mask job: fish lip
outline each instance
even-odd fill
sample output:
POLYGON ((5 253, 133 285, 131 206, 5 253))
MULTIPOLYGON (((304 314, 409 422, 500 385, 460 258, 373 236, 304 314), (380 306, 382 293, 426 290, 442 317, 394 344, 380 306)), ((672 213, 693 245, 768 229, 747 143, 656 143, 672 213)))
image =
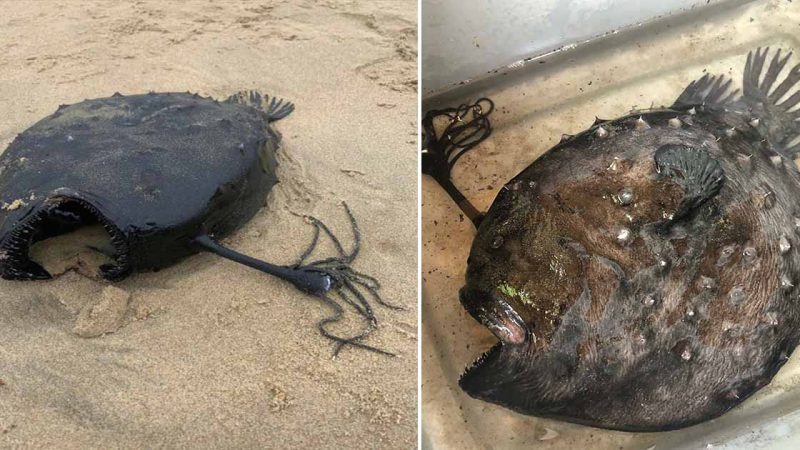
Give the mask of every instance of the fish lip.
POLYGON ((469 287, 469 283, 458 294, 464 308, 479 322, 497 337, 499 341, 467 366, 459 379, 459 387, 474 398, 494 402, 493 397, 507 383, 514 379, 518 371, 514 357, 515 355, 522 356, 533 350, 536 340, 535 336, 512 306, 498 293, 469 287))
POLYGON ((462 305, 472 317, 488 329, 503 343, 514 346, 525 344, 532 340, 535 342, 535 336, 530 330, 521 317, 515 310, 512 305, 494 291, 487 292, 479 289, 472 289, 465 287, 459 291, 459 298, 462 305))
POLYGON ((22 218, 4 235, 0 239, 0 276, 5 279, 14 280, 34 280, 49 279, 53 277, 41 265, 29 259, 29 251, 33 241, 35 232, 43 227, 53 211, 66 204, 77 204, 83 212, 91 214, 104 228, 110 237, 110 241, 115 249, 114 264, 105 264, 99 268, 99 275, 110 281, 115 281, 125 277, 132 270, 129 244, 125 234, 115 223, 108 218, 97 201, 92 201, 83 194, 67 188, 60 188, 36 202, 29 204, 22 218))

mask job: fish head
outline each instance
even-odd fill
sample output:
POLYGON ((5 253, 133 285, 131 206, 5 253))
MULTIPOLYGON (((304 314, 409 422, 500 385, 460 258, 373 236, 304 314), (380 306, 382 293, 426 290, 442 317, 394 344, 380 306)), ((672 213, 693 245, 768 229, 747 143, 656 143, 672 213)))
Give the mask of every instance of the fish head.
POLYGON ((460 382, 463 389, 471 395, 497 403, 508 404, 505 399, 531 395, 526 385, 517 381, 526 378, 535 367, 537 356, 558 328, 564 312, 581 294, 581 249, 568 239, 550 219, 551 215, 534 199, 535 184, 528 181, 513 181, 502 189, 489 212, 480 225, 470 253, 465 285, 460 291, 460 302, 467 311, 498 338, 499 342, 467 369, 460 382))

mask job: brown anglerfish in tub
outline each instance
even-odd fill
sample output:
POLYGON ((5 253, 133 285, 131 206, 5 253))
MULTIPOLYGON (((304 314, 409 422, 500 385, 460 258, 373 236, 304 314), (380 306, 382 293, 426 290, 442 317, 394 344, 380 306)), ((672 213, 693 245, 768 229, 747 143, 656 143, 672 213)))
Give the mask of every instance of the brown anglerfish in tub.
POLYGON ((555 418, 602 428, 633 431, 659 431, 686 427, 721 415, 770 382, 800 339, 800 233, 800 174, 793 161, 800 134, 800 94, 791 92, 800 79, 800 65, 787 69, 790 54, 759 49, 747 56, 741 96, 722 76, 705 76, 691 83, 670 108, 638 112, 612 121, 598 121, 589 130, 564 139, 505 185, 481 222, 469 256, 466 283, 459 296, 468 312, 501 341, 468 368, 459 383, 469 395, 530 415, 555 418))

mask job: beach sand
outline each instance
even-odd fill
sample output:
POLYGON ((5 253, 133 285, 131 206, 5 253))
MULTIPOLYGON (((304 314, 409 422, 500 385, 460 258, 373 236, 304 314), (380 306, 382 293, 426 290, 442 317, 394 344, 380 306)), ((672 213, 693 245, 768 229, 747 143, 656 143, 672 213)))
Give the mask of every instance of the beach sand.
MULTIPOLYGON (((407 308, 397 312, 375 305, 380 327, 366 342, 397 353, 396 359, 351 348, 332 360, 332 343, 318 334, 316 323, 330 313, 327 307, 280 280, 209 254, 199 254, 156 273, 136 274, 113 286, 72 271, 48 282, 0 282, 0 447, 47 448, 299 448, 412 448, 416 442, 416 311, 417 261, 416 2, 412 0, 378 2, 301 0, 289 2, 5 2, 0 23, 0 148, 5 148, 18 133, 63 105, 90 98, 155 91, 191 91, 221 99, 241 89, 255 89, 294 101, 297 111, 274 126, 284 135, 278 175, 281 180, 258 215, 223 243, 247 254, 279 263, 291 263, 307 245, 314 229, 295 214, 311 214, 327 222, 348 246, 353 240, 341 201, 350 205, 363 231, 363 248, 354 268, 381 279, 384 298, 407 308), (90 339, 77 336, 106 332, 114 332, 90 339)), ((353 319, 335 329, 350 332, 363 324, 353 319)))

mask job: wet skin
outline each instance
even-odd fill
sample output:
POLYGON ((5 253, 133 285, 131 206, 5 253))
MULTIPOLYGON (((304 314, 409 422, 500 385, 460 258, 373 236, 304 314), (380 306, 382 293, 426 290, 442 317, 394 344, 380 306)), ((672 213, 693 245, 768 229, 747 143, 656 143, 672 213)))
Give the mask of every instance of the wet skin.
POLYGON ((469 257, 466 282, 459 295, 463 306, 501 341, 464 372, 459 384, 469 395, 531 415, 557 418, 598 427, 635 431, 658 431, 683 427, 721 415, 769 382, 800 340, 800 312, 795 285, 800 279, 800 256, 796 251, 800 218, 800 176, 793 162, 793 139, 800 131, 791 108, 799 99, 780 100, 782 90, 798 81, 800 67, 780 82, 777 67, 787 64, 783 55, 766 62, 766 51, 751 54, 745 71, 744 96, 733 95, 720 78, 707 77, 689 86, 672 108, 637 113, 611 121, 601 121, 579 135, 565 139, 504 186, 481 223, 469 257), (760 83, 758 74, 765 70, 769 73, 760 83))

